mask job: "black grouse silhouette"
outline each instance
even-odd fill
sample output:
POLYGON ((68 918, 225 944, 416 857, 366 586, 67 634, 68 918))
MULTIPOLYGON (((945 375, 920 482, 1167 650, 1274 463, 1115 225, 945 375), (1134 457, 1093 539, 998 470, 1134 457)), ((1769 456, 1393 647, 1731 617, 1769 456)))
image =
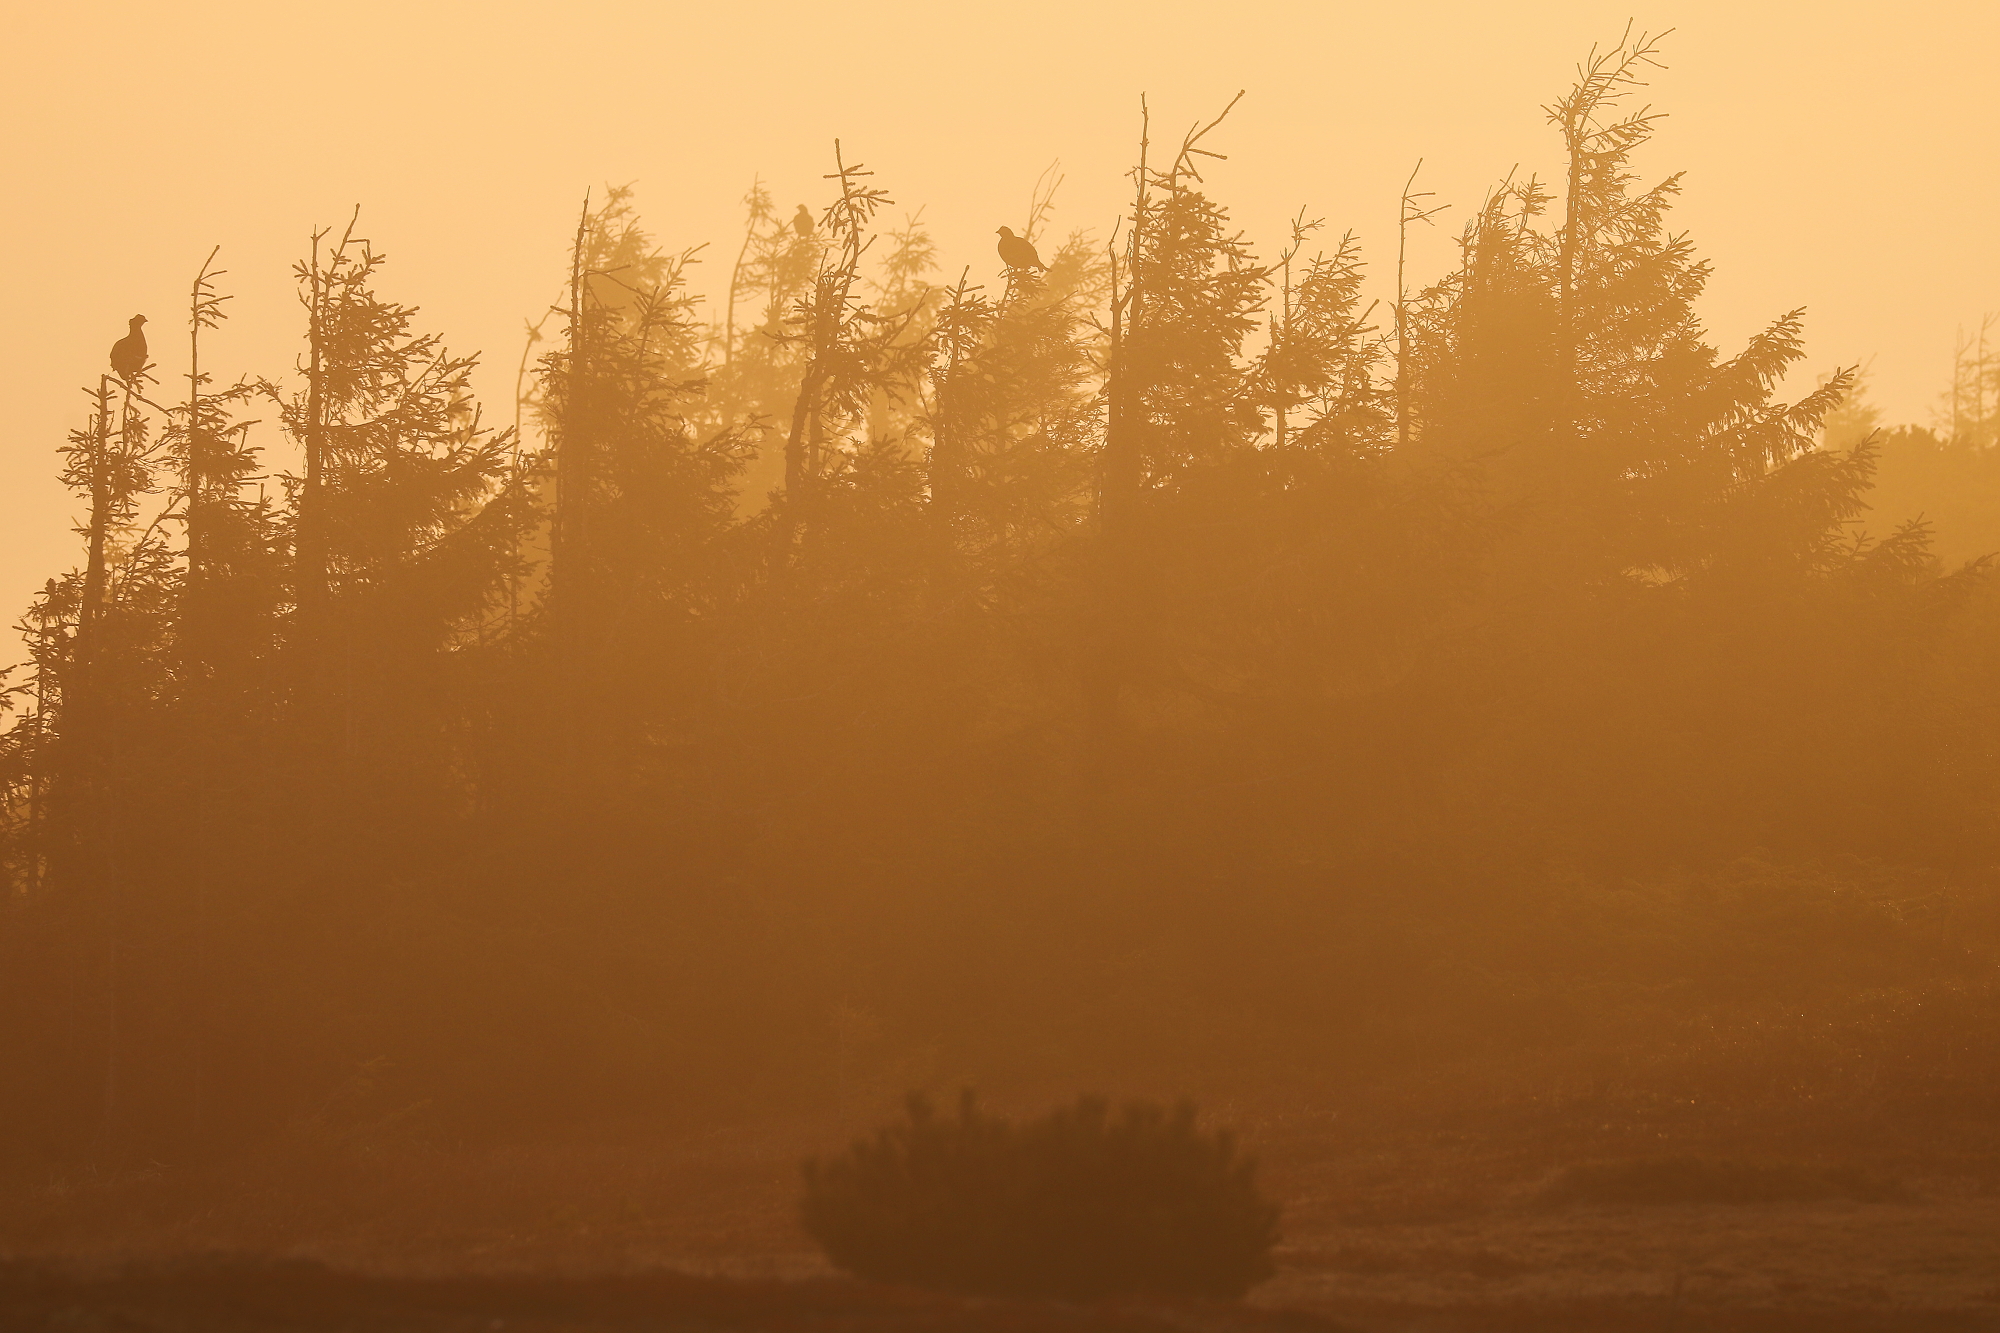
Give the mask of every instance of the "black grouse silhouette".
POLYGON ((998 230, 998 252, 1006 266, 1013 269, 1046 269, 1034 246, 1028 239, 1018 236, 1008 226, 1001 226, 998 230))
POLYGON ((811 236, 816 226, 805 204, 800 204, 792 221, 792 226, 797 236, 803 239, 811 236))
POLYGON ((147 321, 144 315, 135 315, 129 320, 129 333, 114 343, 110 351, 110 364, 115 373, 128 383, 137 379, 148 362, 148 348, 142 325, 147 321))

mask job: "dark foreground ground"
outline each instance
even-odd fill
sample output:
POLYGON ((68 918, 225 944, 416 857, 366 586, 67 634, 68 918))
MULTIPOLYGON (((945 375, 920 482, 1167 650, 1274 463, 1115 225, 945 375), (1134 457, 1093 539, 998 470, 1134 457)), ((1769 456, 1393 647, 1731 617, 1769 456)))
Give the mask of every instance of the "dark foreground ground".
POLYGON ((1991 1312, 1884 1308, 1733 1308, 1677 1299, 1533 1298, 1426 1305, 1352 1299, 1336 1315, 1252 1305, 1140 1302, 1086 1305, 960 1298, 825 1278, 784 1281, 698 1277, 667 1273, 566 1277, 502 1276, 401 1277, 339 1272, 315 1263, 209 1259, 91 1274, 19 1267, 0 1274, 0 1327, 11 1330, 151 1330, 198 1333, 500 1333, 739 1333, 1286 1333, 1491 1330, 1738 1330, 1765 1333, 1989 1329, 2000 1326, 1991 1312))
POLYGON ((122 1333, 452 1333, 505 1330, 539 1333, 809 1333, 878 1329, 896 1333, 1168 1333, 1556 1331, 1808 1333, 2000 1329, 2000 1118, 1903 1125, 1839 1111, 1743 1117, 1573 1103, 1456 1116, 1293 1100, 1211 1105, 1216 1120, 1237 1125, 1261 1160, 1264 1189, 1286 1206, 1278 1274, 1240 1306, 1145 1302, 1095 1306, 970 1300, 849 1283, 830 1272, 794 1220, 801 1157, 836 1147, 888 1107, 836 1121, 777 1123, 500 1148, 347 1135, 285 1143, 201 1170, 142 1163, 112 1174, 43 1171, 0 1192, 0 1333, 91 1330, 122 1333))
POLYGON ((706 1278, 664 1273, 594 1277, 385 1277, 336 1272, 312 1263, 277 1264, 218 1260, 95 1277, 18 1271, 0 1278, 0 1310, 21 1329, 201 1330, 205 1333, 263 1333, 267 1330, 382 1330, 386 1333, 506 1330, 528 1333, 580 1330, 658 1333, 840 1333, 872 1329, 892 1333, 1055 1333, 1059 1330, 1153 1333, 1199 1329, 1312 1333, 1332 1326, 1309 1316, 1231 1307, 1062 1306, 1057 1304, 970 1300, 828 1279, 785 1281, 706 1278))

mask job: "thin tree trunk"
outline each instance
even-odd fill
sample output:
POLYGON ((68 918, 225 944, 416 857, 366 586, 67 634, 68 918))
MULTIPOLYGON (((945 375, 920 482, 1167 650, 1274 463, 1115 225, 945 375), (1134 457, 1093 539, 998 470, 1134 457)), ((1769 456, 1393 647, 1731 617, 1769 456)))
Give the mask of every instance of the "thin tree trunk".
POLYGON ((1420 158, 1406 182, 1399 207, 1398 250, 1397 255, 1395 325, 1397 339, 1395 397, 1396 426, 1398 447, 1406 447, 1409 441, 1408 381, 1409 358, 1406 313, 1407 290, 1406 279, 1407 238, 1409 225, 1412 220, 1411 206, 1414 201, 1411 189, 1423 163, 1420 158))
MULTIPOLYGON (((555 451, 555 495, 551 525, 549 599, 558 624, 568 624, 572 611, 566 604, 574 595, 577 572, 573 565, 579 557, 580 483, 588 449, 586 419, 589 408, 587 331, 584 326, 583 255, 589 220, 589 202, 586 196, 573 242, 572 265, 569 287, 569 347, 565 411, 555 451)), ((558 634, 558 647, 566 636, 558 634)))
POLYGON ((323 384, 325 291, 319 264, 320 242, 325 233, 315 233, 312 244, 309 325, 309 356, 304 438, 305 476, 298 512, 298 604, 309 640, 316 635, 324 608, 327 578, 326 555, 322 526, 325 480, 325 397, 323 384))
POLYGON ((101 643, 107 587, 107 545, 114 498, 110 454, 110 377, 101 375, 95 401, 89 476, 91 503, 87 529, 85 577, 70 678, 66 684, 66 739, 75 815, 68 832, 73 865, 96 870, 95 883, 102 896, 105 948, 103 1049, 99 1142, 108 1147, 115 1143, 123 1099, 122 1034, 122 951, 123 907, 112 846, 118 832, 110 819, 105 783, 109 766, 104 749, 109 737, 102 723, 101 643))
POLYGON ((202 325, 204 288, 213 251, 192 286, 190 309, 188 392, 186 407, 186 471, 182 482, 187 506, 187 567, 182 619, 191 719, 193 811, 191 878, 193 882, 192 935, 193 1012, 191 1019, 190 1121, 197 1142, 205 1136, 207 1115, 209 942, 209 796, 213 781, 216 716, 211 656, 209 533, 214 484, 212 451, 202 407, 199 342, 202 325))
POLYGON ((1559 417, 1556 428, 1564 439, 1574 433, 1578 353, 1575 305, 1578 263, 1582 244, 1582 176, 1585 165, 1584 140, 1585 126, 1578 120, 1564 125, 1568 162, 1565 217, 1558 239, 1558 281, 1559 358, 1558 375, 1559 417))
POLYGON ((1136 430, 1133 380, 1129 363, 1129 347, 1144 318, 1144 269, 1150 209, 1149 182, 1150 117, 1142 97, 1142 131, 1126 289, 1121 299, 1114 289, 1106 375, 1106 427, 1097 506, 1100 552, 1097 586, 1096 649, 1090 655, 1083 686, 1092 786, 1103 786, 1120 741, 1120 697, 1128 667, 1132 588, 1131 548, 1143 473, 1136 430))
POLYGON ((555 495, 550 531, 549 599, 559 743, 558 754, 564 792, 572 793, 583 768, 584 738, 579 733, 593 721, 579 682, 582 645, 578 641, 591 609, 582 604, 587 584, 587 510, 591 502, 592 436, 590 417, 593 407, 584 259, 590 216, 589 197, 586 193, 573 242, 569 297, 569 335, 566 399, 555 446, 555 495))

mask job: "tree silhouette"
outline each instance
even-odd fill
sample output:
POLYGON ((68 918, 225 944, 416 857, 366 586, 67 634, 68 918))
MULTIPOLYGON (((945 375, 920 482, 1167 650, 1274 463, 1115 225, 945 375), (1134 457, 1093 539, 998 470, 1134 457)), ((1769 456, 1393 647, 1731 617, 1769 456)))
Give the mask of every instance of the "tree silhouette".
POLYGON ((1659 117, 1634 103, 1658 44, 1629 32, 1548 108, 1560 179, 1509 176, 1469 213, 1449 272, 1413 275, 1407 234, 1436 211, 1406 182, 1393 261, 1302 210, 1269 250, 1238 232, 1217 165, 1228 106, 1160 149, 1145 101, 1129 209, 1108 235, 1054 230, 1055 166, 1011 223, 1037 264, 952 259, 839 145, 809 227, 757 177, 714 309, 698 299, 701 249, 658 241, 625 187, 586 200, 515 375, 516 430, 490 427, 473 395, 476 365, 383 291, 384 259, 357 221, 316 233, 295 272, 304 320, 297 364, 263 378, 215 380, 226 306, 213 253, 190 285, 186 344, 155 331, 158 378, 96 376, 59 460, 78 510, 76 567, 49 579, 21 620, 27 661, 0 680, 0 1062, 0 1146, 24 1162, 186 1160, 276 1138, 351 1143, 372 1125, 474 1137, 729 1108, 849 1107, 900 1080, 1165 1077, 1323 1062, 1364 1076, 1506 1036, 1496 989, 1610 930, 1614 895, 1679 904, 1625 931, 1667 957, 1707 939, 1684 885, 1750 855, 1780 867, 1874 864, 1969 877, 1995 856, 1997 610, 1986 578, 1992 369, 1975 336, 1961 352, 1942 432, 1883 428, 1844 371, 1792 395, 1806 324, 1792 311, 1725 351, 1698 317, 1710 268, 1671 220, 1681 181, 1640 176, 1659 117))

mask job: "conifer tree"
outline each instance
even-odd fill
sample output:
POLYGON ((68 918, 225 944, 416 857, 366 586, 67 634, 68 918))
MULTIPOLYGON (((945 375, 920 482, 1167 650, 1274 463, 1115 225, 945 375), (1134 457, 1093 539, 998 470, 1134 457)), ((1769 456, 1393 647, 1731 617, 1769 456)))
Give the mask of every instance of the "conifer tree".
POLYGON ((614 191, 603 206, 585 217, 579 236, 566 347, 542 359, 540 394, 556 475, 552 580, 545 627, 563 679, 566 716, 559 725, 590 751, 601 776, 630 776, 639 745, 691 705, 685 694, 656 717, 648 694, 669 682, 699 678, 698 635, 727 597, 728 564, 718 545, 733 521, 736 479, 751 453, 745 430, 711 425, 701 406, 707 371, 697 299, 686 288, 694 254, 664 255, 640 227, 626 191, 614 191))
MULTIPOLYGON (((1714 836, 1719 829, 1790 819, 1806 800, 1795 781, 1772 773, 1756 792, 1716 779, 1747 746, 1761 753, 1827 703, 1764 678, 1766 707, 1735 716, 1723 732, 1620 701, 1679 696, 1670 659, 1650 636, 1678 616, 1689 664, 1751 627, 1742 616, 1756 597, 1802 609, 1827 594, 1851 561, 1901 563, 1908 540, 1868 555, 1845 540, 1873 466, 1868 448, 1843 455, 1816 450, 1821 422, 1846 392, 1852 376, 1839 373, 1789 405, 1774 398, 1779 381, 1802 353, 1802 312, 1785 314, 1729 357, 1711 347, 1694 308, 1710 269, 1665 221, 1680 178, 1639 189, 1630 164, 1658 117, 1620 109, 1655 56, 1643 34, 1587 61, 1572 92, 1548 109, 1569 156, 1560 223, 1545 225, 1551 195, 1535 180, 1499 189, 1466 228, 1461 268, 1412 304, 1411 380, 1416 454, 1482 477, 1497 528, 1484 573, 1499 608, 1488 635, 1487 679, 1512 682, 1491 736, 1457 741, 1468 752, 1493 743, 1492 762, 1543 775, 1531 789, 1569 805, 1562 821, 1585 846, 1599 843, 1590 828, 1620 826, 1624 844, 1714 836), (1646 797, 1606 781, 1642 754, 1646 797), (1569 724, 1590 716, 1588 736, 1569 724)), ((1513 828, 1532 828, 1547 812, 1496 811, 1513 828)), ((1774 642, 1756 657, 1772 666, 1793 659, 1774 642)))
MULTIPOLYGON (((232 421, 231 411, 247 404, 262 387, 250 380, 212 391, 212 377, 201 361, 202 335, 222 326, 226 297, 216 292, 213 252, 192 282, 189 310, 189 362, 186 398, 168 425, 164 441, 175 472, 185 540, 182 607, 177 618, 178 639, 189 687, 223 669, 220 655, 253 652, 271 642, 274 628, 268 619, 278 601, 267 506, 245 497, 244 488, 261 463, 259 453, 248 444, 250 422, 232 421)), ((240 678, 244 662, 232 662, 240 678)))
POLYGON ((226 298, 216 291, 213 250, 190 285, 186 398, 170 415, 162 440, 185 543, 173 590, 170 713, 155 742, 178 753, 180 763, 162 767, 149 796, 161 813, 143 851, 147 881, 173 887, 177 962, 151 1005, 171 1012, 162 1026, 176 1069, 170 1094, 182 1112, 186 1138, 196 1142, 213 1129, 214 1018, 224 1006, 218 976, 235 970, 226 959, 234 934, 226 923, 239 918, 247 871, 258 859, 222 830, 259 827, 264 821, 247 794, 259 787, 253 728, 272 719, 269 670, 281 596, 275 532, 262 504, 246 502, 241 490, 259 463, 247 440, 251 423, 231 420, 261 387, 245 380, 215 392, 202 358, 202 335, 222 326, 226 298))
MULTIPOLYGON (((805 360, 785 439, 784 503, 774 518, 780 564, 795 560, 799 541, 844 513, 873 507, 881 490, 890 504, 904 507, 913 495, 915 474, 910 451, 899 443, 872 439, 867 432, 870 405, 879 395, 906 395, 929 351, 923 343, 905 342, 905 335, 928 302, 890 313, 877 312, 860 296, 863 258, 876 239, 870 228, 876 213, 890 201, 887 192, 865 183, 874 174, 861 164, 847 165, 835 141, 836 172, 828 174, 841 191, 820 223, 829 243, 811 286, 786 321, 787 337, 799 341, 805 360)), ((902 284, 922 268, 922 244, 904 245, 902 284)))
POLYGON ((1105 380, 1106 422, 1097 504, 1102 549, 1097 639, 1084 689, 1089 723, 1104 747, 1121 728, 1120 695, 1140 676, 1151 689, 1185 683, 1166 643, 1173 636, 1161 620, 1170 527, 1190 519, 1224 471, 1242 465, 1262 431, 1252 369, 1241 352, 1264 304, 1266 270, 1254 262, 1244 238, 1230 227, 1227 211, 1207 196, 1196 159, 1222 157, 1202 144, 1240 99, 1241 93, 1212 120, 1189 131, 1164 170, 1148 163, 1149 131, 1142 139, 1134 205, 1122 258, 1114 269, 1110 335, 1105 380))
POLYGON ((1106 271, 1088 235, 1077 234, 1057 251, 1045 276, 1009 270, 1006 290, 996 304, 963 276, 946 297, 938 318, 937 358, 931 370, 929 503, 942 554, 950 565, 967 558, 994 576, 1076 538, 1087 515, 1102 408, 1097 399, 1096 340, 1089 322, 1103 293, 1106 271))
POLYGON ((744 239, 734 262, 718 364, 711 367, 709 389, 700 402, 701 421, 710 432, 739 424, 753 435, 759 448, 746 467, 739 491, 739 508, 747 513, 762 509, 783 486, 785 426, 798 396, 808 344, 787 334, 786 320, 814 282, 828 239, 817 224, 805 229, 778 213, 768 192, 758 182, 744 199, 747 215, 744 239))
POLYGON ((303 471, 287 478, 292 546, 292 613, 285 631, 293 734, 302 748, 299 772, 313 794, 301 794, 299 808, 315 842, 349 819, 380 820, 369 851, 378 860, 406 854, 418 827, 459 801, 442 722, 446 658, 480 624, 507 587, 527 509, 519 490, 501 490, 512 461, 511 433, 486 427, 469 388, 475 359, 448 354, 439 335, 415 333, 416 308, 384 300, 373 290, 384 259, 350 221, 338 240, 315 232, 311 257, 294 268, 307 316, 304 386, 281 400, 281 419, 303 455, 303 471))
POLYGON ((166 545, 158 516, 145 522, 146 499, 159 491, 160 449, 140 386, 152 378, 144 374, 116 389, 104 375, 91 393, 91 417, 64 445, 61 481, 85 501, 85 516, 75 531, 84 541, 83 567, 51 582, 31 610, 38 702, 35 719, 38 861, 46 866, 49 890, 64 899, 69 935, 62 955, 81 982, 72 992, 83 1010, 66 1015, 84 1037, 86 1097, 80 1107, 107 1149, 121 1150, 144 1123, 143 1104, 134 1098, 134 1017, 145 1013, 135 994, 134 961, 157 933, 157 896, 143 893, 155 885, 133 869, 133 850, 145 846, 146 737, 161 694, 164 633, 172 603, 166 545))

